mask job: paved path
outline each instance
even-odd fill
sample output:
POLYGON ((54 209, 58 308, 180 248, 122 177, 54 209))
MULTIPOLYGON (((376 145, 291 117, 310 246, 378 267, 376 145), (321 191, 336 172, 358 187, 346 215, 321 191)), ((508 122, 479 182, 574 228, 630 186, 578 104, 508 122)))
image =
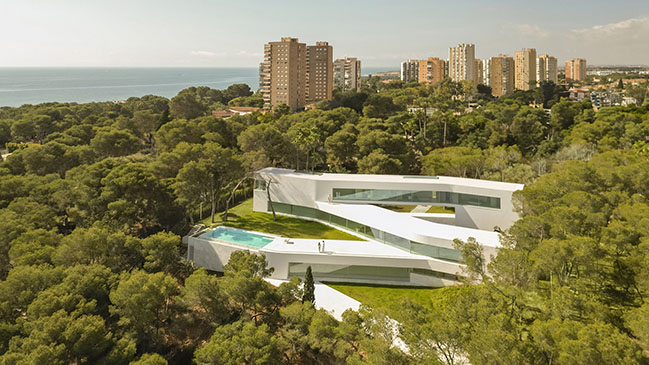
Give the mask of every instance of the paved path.
POLYGON ((410 213, 426 213, 429 208, 429 206, 423 205, 417 205, 416 207, 412 209, 410 213))
MULTIPOLYGON (((351 309, 355 311, 359 310, 361 303, 354 299, 322 283, 316 282, 315 285, 315 297, 316 301, 315 305, 316 309, 324 309, 340 322, 342 319, 342 315, 347 309, 351 309)), ((393 344, 391 345, 398 347, 406 353, 410 353, 407 346, 399 336, 399 323, 390 317, 389 321, 392 325, 393 339, 393 344)), ((288 280, 265 278, 264 280, 277 287, 288 280)))
MULTIPOLYGON (((322 283, 316 282, 315 285, 315 307, 318 309, 324 309, 339 321, 342 320, 342 314, 345 310, 350 309, 357 311, 360 306, 360 302, 326 285, 322 283)), ((273 285, 278 286, 287 281, 283 280, 266 278, 265 280, 273 285)))

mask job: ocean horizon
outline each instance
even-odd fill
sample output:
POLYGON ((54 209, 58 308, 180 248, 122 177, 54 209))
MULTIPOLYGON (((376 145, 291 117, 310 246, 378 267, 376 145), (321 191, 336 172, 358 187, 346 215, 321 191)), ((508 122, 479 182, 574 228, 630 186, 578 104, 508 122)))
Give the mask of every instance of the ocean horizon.
MULTIPOLYGON (((130 97, 139 97, 150 94, 171 98, 183 89, 193 86, 206 86, 217 89, 224 89, 233 84, 246 83, 253 91, 258 89, 258 68, 254 67, 204 68, 190 67, 75 67, 37 68, 6 67, 0 69, 0 106, 16 107, 25 104, 37 104, 49 102, 73 102, 80 103, 124 100, 130 97)), ((363 69, 363 74, 391 71, 391 67, 369 67, 363 69)))

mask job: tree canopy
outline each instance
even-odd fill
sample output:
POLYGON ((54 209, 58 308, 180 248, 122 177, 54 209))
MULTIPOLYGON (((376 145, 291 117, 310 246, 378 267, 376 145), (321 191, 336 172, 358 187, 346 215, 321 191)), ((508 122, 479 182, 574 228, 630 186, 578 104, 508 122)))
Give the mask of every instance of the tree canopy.
MULTIPOLYGON (((192 86, 171 99, 150 95, 117 103, 50 103, 0 109, 0 146, 8 155, 0 164, 0 363, 108 363, 112 364, 219 363, 325 364, 364 363, 546 363, 647 363, 649 350, 649 201, 649 108, 636 106, 593 109, 590 103, 563 99, 560 86, 543 82, 538 89, 494 99, 484 87, 477 90, 447 79, 433 86, 370 79, 360 91, 334 92, 334 99, 318 103, 313 110, 292 113, 284 107, 221 119, 209 112, 229 106, 258 106, 261 98, 245 85, 233 85, 224 90, 192 86), (342 322, 313 306, 312 285, 296 278, 275 288, 263 280, 273 272, 262 255, 234 252, 221 277, 196 268, 187 259, 180 239, 208 208, 213 218, 229 204, 235 186, 250 194, 251 184, 240 184, 256 170, 268 166, 327 172, 446 175, 523 183, 527 186, 515 196, 521 219, 502 235, 502 247, 487 267, 477 241, 457 242, 466 266, 461 289, 429 309, 406 300, 397 314, 370 307, 344 313, 342 322), (394 345, 402 340, 408 351, 394 345)), ((646 88, 623 85, 639 99, 646 95, 646 88)))

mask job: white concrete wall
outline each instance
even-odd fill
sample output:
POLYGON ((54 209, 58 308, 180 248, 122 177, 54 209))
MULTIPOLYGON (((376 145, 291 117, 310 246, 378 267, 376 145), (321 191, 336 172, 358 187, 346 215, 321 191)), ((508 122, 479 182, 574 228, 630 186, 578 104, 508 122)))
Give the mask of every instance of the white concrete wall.
MULTIPOLYGON (((258 253, 265 254, 269 267, 273 267, 274 271, 270 277, 274 279, 289 279, 289 263, 303 263, 309 265, 319 264, 350 265, 428 269, 453 275, 461 273, 461 265, 456 263, 433 259, 419 258, 376 257, 318 253, 287 252, 249 249, 243 247, 222 242, 194 237, 188 237, 189 245, 194 251, 193 260, 197 266, 205 268, 209 270, 222 272, 232 253, 238 250, 245 250, 258 253)), ((393 285, 408 285, 436 287, 450 285, 454 285, 455 281, 423 275, 410 273, 410 281, 398 281, 318 277, 317 280, 322 281, 354 282, 361 283, 393 285)))
MULTIPOLYGON (((504 230, 510 227, 519 217, 513 208, 511 191, 469 186, 452 185, 444 183, 438 183, 434 180, 422 181, 427 179, 412 179, 412 181, 394 182, 362 181, 338 180, 325 179, 318 180, 317 175, 313 176, 308 174, 274 174, 261 171, 257 173, 267 180, 272 180, 271 189, 271 194, 273 201, 316 208, 314 201, 327 201, 334 188, 383 189, 435 191, 453 192, 501 198, 501 209, 465 205, 445 204, 430 204, 433 205, 454 207, 456 213, 455 224, 465 227, 491 231, 497 226, 504 230)), ((380 202, 387 204, 412 204, 412 202, 380 202)), ((265 207, 255 206, 255 210, 266 211, 265 207)), ((265 192, 259 192, 265 196, 265 192)))
POLYGON ((419 259, 413 258, 403 258, 382 256, 382 257, 342 255, 338 254, 316 253, 288 252, 279 252, 267 251, 261 248, 260 252, 265 254, 270 266, 274 267, 275 271, 271 277, 279 279, 288 279, 288 273, 289 263, 324 264, 372 266, 383 267, 413 268, 428 269, 454 275, 461 271, 461 264, 440 260, 424 258, 419 259))
POLYGON ((196 265, 200 267, 203 267, 209 270, 223 272, 223 268, 229 260, 230 256, 234 251, 241 250, 247 250, 253 252, 259 252, 253 249, 248 249, 234 245, 230 245, 197 237, 189 237, 188 242, 188 251, 193 248, 193 260, 196 265))

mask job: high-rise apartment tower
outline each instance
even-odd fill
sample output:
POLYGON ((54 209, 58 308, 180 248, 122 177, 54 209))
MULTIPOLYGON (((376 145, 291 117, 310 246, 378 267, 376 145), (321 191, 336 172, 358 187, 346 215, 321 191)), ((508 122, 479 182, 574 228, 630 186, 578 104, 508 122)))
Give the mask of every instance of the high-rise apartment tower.
POLYGON ((489 64, 489 80, 493 95, 498 97, 512 93, 514 89, 515 69, 515 63, 513 58, 506 55, 501 55, 491 58, 489 64))
POLYGON ((286 37, 277 42, 270 42, 264 45, 264 69, 262 93, 264 100, 265 107, 274 107, 283 104, 287 104, 292 111, 304 108, 306 101, 306 78, 307 74, 306 51, 306 44, 299 42, 297 38, 290 38, 286 37))
POLYGON ((307 74, 306 91, 306 101, 330 100, 332 98, 333 86, 333 48, 326 42, 316 42, 316 45, 310 45, 306 47, 306 70, 307 74))
POLYGON ((421 83, 425 83, 428 85, 433 85, 443 80, 445 76, 445 65, 446 61, 435 57, 429 57, 428 59, 422 60, 418 60, 418 81, 421 83))
POLYGON ((537 60, 537 82, 539 83, 542 81, 551 81, 556 84, 558 82, 557 71, 557 58, 545 54, 539 56, 537 60))
POLYGON ((575 58, 565 62, 565 76, 566 80, 581 81, 585 80, 586 76, 586 60, 581 58, 575 58))
POLYGON ((536 50, 532 48, 533 49, 523 49, 520 51, 515 52, 514 60, 515 62, 515 88, 521 90, 530 90, 534 88, 536 84, 536 50))
POLYGON ((334 86, 339 88, 344 91, 354 90, 359 91, 361 87, 361 61, 354 58, 349 58, 347 57, 343 59, 338 59, 334 61, 334 86))
POLYGON ((474 82, 475 72, 475 44, 461 44, 456 47, 449 48, 449 77, 454 81, 470 81, 474 82))
POLYGON ((485 84, 484 77, 484 68, 483 61, 480 59, 475 59, 474 62, 474 86, 476 87, 481 84, 485 84))
POLYGON ((418 81, 419 65, 419 60, 408 60, 401 63, 401 80, 404 82, 418 81))
POLYGON ((317 42, 316 45, 307 47, 305 43, 300 43, 297 38, 284 37, 278 42, 270 42, 264 45, 264 60, 260 67, 260 85, 265 107, 270 108, 286 103, 292 111, 304 108, 307 100, 314 101, 326 99, 331 99, 333 87, 333 65, 332 61, 333 51, 331 46, 326 42, 317 42))

